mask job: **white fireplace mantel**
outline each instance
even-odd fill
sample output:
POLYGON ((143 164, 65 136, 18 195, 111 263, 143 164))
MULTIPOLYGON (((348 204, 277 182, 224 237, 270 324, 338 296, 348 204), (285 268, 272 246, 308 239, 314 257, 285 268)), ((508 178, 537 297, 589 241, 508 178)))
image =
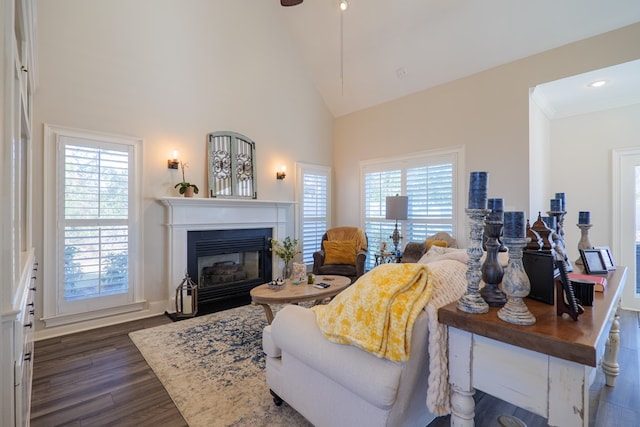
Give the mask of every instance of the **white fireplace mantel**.
MULTIPOLYGON (((184 198, 186 197, 164 197, 157 200, 166 207, 167 245, 168 268, 167 275, 168 281, 167 286, 169 298, 169 306, 167 310, 172 313, 175 309, 175 289, 184 277, 187 266, 187 236, 189 231, 200 230, 215 230, 265 228, 273 228, 272 236, 280 241, 287 236, 294 236, 293 218, 295 202, 287 201, 271 201, 248 199, 184 198)), ((279 261, 274 258, 274 266, 279 261)))

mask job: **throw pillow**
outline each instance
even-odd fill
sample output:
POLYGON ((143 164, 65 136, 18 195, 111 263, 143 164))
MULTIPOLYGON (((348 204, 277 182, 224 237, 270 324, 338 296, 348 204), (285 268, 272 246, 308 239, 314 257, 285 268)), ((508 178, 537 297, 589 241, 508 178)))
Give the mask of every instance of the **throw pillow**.
POLYGON ((356 257, 355 240, 347 240, 343 241, 324 241, 323 246, 325 253, 325 264, 341 264, 354 265, 356 261, 356 257))
POLYGON ((431 239, 427 239, 426 242, 426 250, 428 251, 432 246, 443 247, 448 247, 448 242, 443 240, 431 239))

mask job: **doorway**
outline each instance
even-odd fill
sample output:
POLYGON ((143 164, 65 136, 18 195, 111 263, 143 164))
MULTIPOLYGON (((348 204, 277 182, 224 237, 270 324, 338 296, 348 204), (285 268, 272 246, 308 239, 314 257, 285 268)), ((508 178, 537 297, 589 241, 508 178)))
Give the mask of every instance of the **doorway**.
POLYGON ((616 263, 627 266, 628 270, 627 282, 622 299, 622 307, 640 311, 640 273, 638 275, 640 251, 640 148, 630 148, 628 149, 613 149, 612 154, 613 204, 613 214, 614 224, 612 240, 615 253, 619 254, 616 263))

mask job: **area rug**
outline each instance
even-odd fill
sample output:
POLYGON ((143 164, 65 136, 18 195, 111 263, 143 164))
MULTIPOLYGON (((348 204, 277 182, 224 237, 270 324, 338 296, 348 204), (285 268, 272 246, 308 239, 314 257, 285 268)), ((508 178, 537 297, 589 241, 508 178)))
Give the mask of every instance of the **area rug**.
POLYGON ((263 308, 249 305, 195 318, 130 333, 130 337, 165 388, 190 427, 235 426, 311 426, 309 422, 285 403, 278 407, 274 403, 265 381, 265 357, 261 345, 262 329, 267 325, 263 308))

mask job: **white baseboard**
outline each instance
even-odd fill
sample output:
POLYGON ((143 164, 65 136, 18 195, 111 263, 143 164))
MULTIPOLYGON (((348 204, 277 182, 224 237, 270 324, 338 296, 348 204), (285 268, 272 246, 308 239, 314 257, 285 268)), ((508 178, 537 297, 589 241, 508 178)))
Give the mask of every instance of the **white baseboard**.
POLYGON ((167 300, 148 302, 145 309, 127 313, 80 322, 53 327, 50 327, 35 331, 34 336, 34 341, 38 341, 51 338, 113 325, 146 318, 164 314, 168 305, 167 300))

